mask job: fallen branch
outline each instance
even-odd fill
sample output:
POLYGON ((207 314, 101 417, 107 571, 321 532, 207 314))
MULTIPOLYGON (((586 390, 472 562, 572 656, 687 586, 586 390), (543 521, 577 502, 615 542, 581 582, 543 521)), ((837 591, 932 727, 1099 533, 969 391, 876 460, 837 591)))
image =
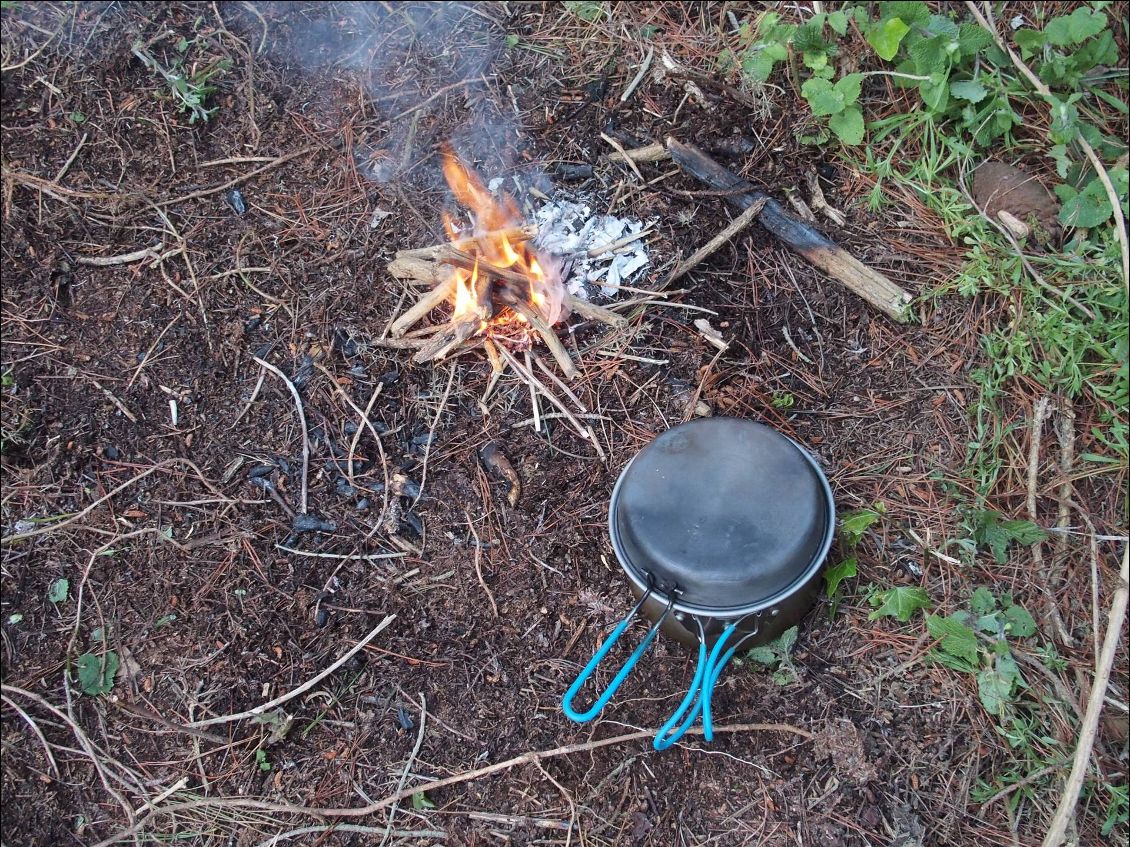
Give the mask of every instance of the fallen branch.
POLYGON ((577 369, 564 346, 551 327, 545 323, 535 309, 521 300, 516 300, 508 304, 515 312, 523 316, 536 331, 548 348, 567 379, 574 379, 577 374, 577 369))
POLYGON ((425 317, 431 310, 450 299, 454 292, 456 283, 453 277, 449 277, 428 292, 416 303, 390 325, 389 332, 393 337, 400 337, 410 328, 425 317))
POLYGON ((566 294, 565 300, 570 310, 588 320, 595 320, 616 328, 626 326, 628 322, 626 318, 606 308, 581 299, 571 294, 566 294))
POLYGON ((723 190, 743 189, 743 193, 725 196, 730 203, 744 209, 763 199, 767 201, 758 218, 759 223, 769 232, 811 263, 821 269, 894 320, 901 322, 908 320, 908 306, 912 296, 882 274, 860 262, 809 225, 792 217, 775 201, 717 163, 696 147, 668 138, 667 145, 677 165, 687 173, 714 189, 723 190))

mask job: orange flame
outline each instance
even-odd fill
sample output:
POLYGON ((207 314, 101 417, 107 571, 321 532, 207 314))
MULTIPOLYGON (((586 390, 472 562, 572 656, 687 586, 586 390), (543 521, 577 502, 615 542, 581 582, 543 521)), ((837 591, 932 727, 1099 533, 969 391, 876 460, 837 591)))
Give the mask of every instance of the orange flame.
MULTIPOLYGON (((475 315, 480 307, 477 292, 481 274, 491 275, 491 267, 509 272, 506 279, 493 275, 494 283, 506 287, 507 297, 524 299, 550 326, 564 317, 564 289, 556 264, 543 256, 538 256, 521 230, 522 218, 514 198, 505 194, 496 199, 473 171, 460 160, 450 148, 443 150, 443 172, 456 200, 471 212, 473 223, 470 231, 461 231, 449 215, 443 214, 444 227, 452 242, 457 242, 460 250, 475 256, 475 265, 470 272, 462 268, 455 268, 454 317, 462 320, 475 315), (515 285, 516 277, 525 285, 515 285)), ((505 310, 487 321, 485 327, 527 321, 522 315, 505 310)))

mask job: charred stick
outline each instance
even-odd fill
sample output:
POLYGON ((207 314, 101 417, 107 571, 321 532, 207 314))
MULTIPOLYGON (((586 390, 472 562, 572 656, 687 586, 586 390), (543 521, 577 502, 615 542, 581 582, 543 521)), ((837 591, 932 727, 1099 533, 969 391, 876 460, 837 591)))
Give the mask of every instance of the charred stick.
POLYGON ((474 294, 474 313, 481 321, 488 321, 494 316, 495 308, 492 299, 492 281, 489 274, 480 270, 476 269, 472 279, 474 294))
POLYGON ((510 283, 525 287, 528 283, 528 279, 522 274, 515 271, 492 264, 481 257, 477 258, 461 251, 451 250, 445 255, 440 257, 437 261, 470 270, 474 269, 477 261, 480 274, 485 277, 493 276, 510 283))
POLYGON ((759 223, 769 232, 811 263, 821 269, 894 320, 904 323, 908 318, 908 305, 911 299, 910 294, 877 271, 863 264, 809 225, 792 217, 774 200, 720 165, 696 147, 668 138, 667 146, 676 164, 684 171, 712 188, 720 190, 744 189, 748 191, 725 196, 730 203, 745 210, 764 197, 767 201, 758 218, 759 223))
POLYGON ((433 309, 452 297, 455 289, 455 280, 450 276, 424 295, 419 301, 393 322, 390 326, 390 332, 394 337, 398 337, 421 320, 433 309))

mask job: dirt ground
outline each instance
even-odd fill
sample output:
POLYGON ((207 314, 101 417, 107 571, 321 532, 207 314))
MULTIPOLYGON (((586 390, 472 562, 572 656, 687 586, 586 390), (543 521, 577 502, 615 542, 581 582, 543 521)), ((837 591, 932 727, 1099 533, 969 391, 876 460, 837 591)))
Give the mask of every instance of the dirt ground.
MULTIPOLYGON (((755 227, 694 270, 670 302, 651 304, 623 331, 571 320, 577 384, 608 461, 560 421, 535 435, 527 386, 507 371, 484 407, 491 366, 480 354, 429 367, 377 342, 408 291, 384 271, 395 250, 443 240, 439 209, 449 207, 436 149, 446 139, 488 176, 512 175, 657 224, 645 288, 726 225, 731 212, 667 162, 640 164, 641 177, 609 160, 601 132, 629 149, 673 136, 696 143, 779 198, 814 171, 847 224, 820 226, 843 247, 918 295, 956 269, 961 255, 915 198, 894 196, 879 214, 866 211, 867 178, 795 138, 799 117, 782 103, 737 101, 721 88, 688 98, 682 81, 648 81, 621 103, 641 56, 559 8, 538 4, 398 6, 297 3, 86 4, 4 8, 3 145, 3 418, 3 529, 5 537, 72 521, 3 549, 3 842, 7 845, 96 844, 139 822, 143 839, 214 845, 301 844, 876 845, 1027 843, 1004 802, 975 805, 969 791, 1010 754, 978 706, 975 680, 919 662, 926 641, 895 622, 870 622, 862 591, 807 616, 787 686, 745 665, 728 670, 714 700, 719 727, 761 724, 653 753, 648 736, 599 746, 598 741, 660 726, 686 690, 694 657, 662 638, 597 723, 574 726, 560 713, 560 696, 631 600, 607 539, 605 509, 620 468, 653 437, 696 410, 772 423, 810 448, 827 471, 841 510, 885 502, 889 518, 859 549, 860 586, 925 585, 936 599, 960 595, 985 575, 925 554, 894 527, 938 545, 957 523, 945 486, 961 486, 979 328, 999 317, 1000 303, 949 297, 922 300, 910 325, 892 323, 755 227), (130 51, 137 41, 167 67, 180 55, 191 72, 224 58, 206 122, 179 112, 166 84, 130 51), (396 793, 538 751, 589 743, 589 748, 507 766, 354 819, 300 814, 284 807, 361 808, 396 793), (300 511, 302 438, 293 396, 254 356, 277 366, 298 386, 310 442, 308 503, 327 531, 295 533, 287 510, 300 511), (296 689, 341 658, 387 616, 395 616, 367 647, 275 713, 185 731, 184 724, 245 711, 296 689), (64 668, 104 644, 122 659, 111 693, 87 697, 64 668), (524 484, 516 509, 476 455, 492 439, 502 446, 524 484), (732 345, 720 355, 693 326, 702 309, 732 345), (593 165, 592 178, 555 180, 559 162, 593 165), (360 424, 365 407, 380 440, 360 424), (67 599, 48 599, 63 578, 67 599)), ((691 47, 714 27, 724 4, 672 4, 633 11, 691 47)), ((1044 601, 1018 559, 991 578, 1035 607, 1044 601)), ((1095 504, 1114 498, 1108 482, 1081 480, 1077 496, 1095 504)), ((1081 838, 1093 844, 1101 817, 1080 817, 1081 838)))

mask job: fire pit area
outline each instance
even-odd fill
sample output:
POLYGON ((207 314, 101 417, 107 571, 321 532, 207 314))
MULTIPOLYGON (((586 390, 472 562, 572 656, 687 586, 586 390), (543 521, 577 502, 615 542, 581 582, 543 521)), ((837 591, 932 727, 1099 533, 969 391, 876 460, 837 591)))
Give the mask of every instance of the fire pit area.
MULTIPOLYGON (((1085 704, 1059 697, 1094 669, 1090 541, 1122 532, 1105 504, 1126 474, 1091 436, 1105 407, 1077 404, 1073 431, 1061 400, 995 395, 1000 415, 981 418, 987 337, 1030 318, 1024 292, 953 293, 969 245, 951 240, 929 197, 867 164, 925 156, 913 139, 879 135, 888 111, 917 96, 850 18, 827 67, 840 76, 859 58, 859 108, 872 147, 844 145, 805 99, 806 53, 789 46, 767 85, 751 86, 739 60, 771 33, 838 13, 837 4, 174 3, 158 4, 5 4, 3 33, 2 354, 2 844, 183 844, 195 847, 500 845, 616 847, 1037 843, 1032 822, 1051 809, 1085 704), (984 704, 979 675, 1015 666, 1010 715, 1045 719, 1021 782, 997 783, 1019 757, 984 704), (1044 570, 1058 579, 1063 642, 1026 540, 1024 519, 1044 528, 1044 570), (975 633, 960 671, 936 659, 959 623, 975 633)), ((1080 843, 1100 831, 1115 757, 1101 737, 1089 765, 1080 843)), ((971 234, 1015 208, 969 174, 996 217, 964 221, 971 234)), ((1099 599, 1110 595, 1109 541, 1098 541, 1099 599)), ((1041 273, 1068 261, 1050 248, 1029 259, 1041 273)), ((1061 290, 1106 318, 1082 284, 1061 290)), ((1013 187, 1035 172, 1030 156, 1009 172, 1013 187)), ((983 262, 1012 260, 999 242, 983 262)))

